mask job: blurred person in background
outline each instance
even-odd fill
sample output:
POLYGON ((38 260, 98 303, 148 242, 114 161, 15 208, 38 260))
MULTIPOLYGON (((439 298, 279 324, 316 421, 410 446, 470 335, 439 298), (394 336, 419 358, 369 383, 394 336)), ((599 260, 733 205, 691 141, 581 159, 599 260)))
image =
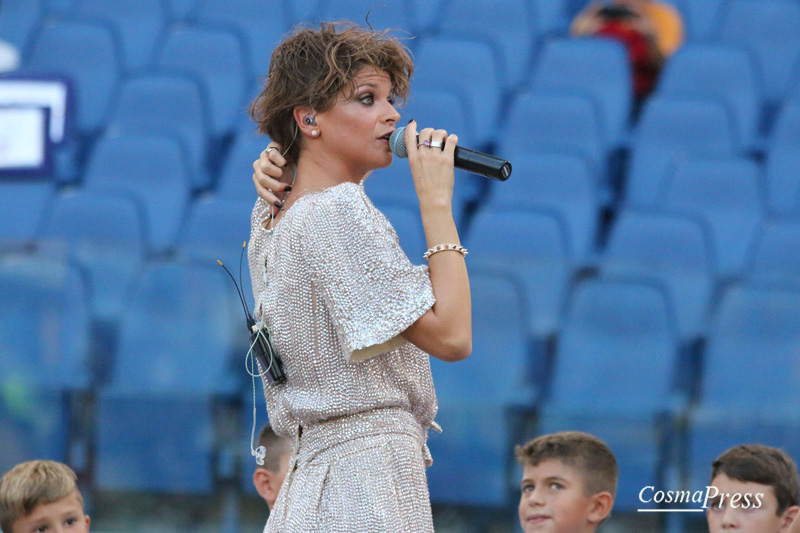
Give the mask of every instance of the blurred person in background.
POLYGON ((612 38, 620 41, 626 46, 632 69, 634 85, 633 89, 638 108, 654 88, 663 64, 682 44, 684 36, 683 21, 678 11, 671 5, 653 0, 614 0, 610 2, 592 2, 577 15, 571 24, 570 33, 575 36, 587 36, 612 38))
POLYGON ((427 266, 413 265, 401 248, 395 231, 366 195, 363 182, 373 171, 391 165, 393 155, 388 141, 400 118, 394 99, 407 97, 413 64, 404 46, 387 34, 353 26, 323 23, 318 30, 300 29, 280 44, 272 54, 267 81, 250 111, 261 132, 273 139, 254 166, 254 180, 259 198, 253 211, 249 256, 258 321, 268 331, 285 368, 286 382, 263 380, 269 418, 275 432, 294 441, 289 470, 264 531, 287 533, 318 531, 433 532, 433 522, 425 468, 432 462, 426 443, 438 407, 428 357, 454 362, 470 355, 472 338, 470 289, 464 256, 452 212, 456 136, 429 127, 418 131, 412 120, 404 131, 411 174, 418 196, 422 223, 428 243, 427 266))

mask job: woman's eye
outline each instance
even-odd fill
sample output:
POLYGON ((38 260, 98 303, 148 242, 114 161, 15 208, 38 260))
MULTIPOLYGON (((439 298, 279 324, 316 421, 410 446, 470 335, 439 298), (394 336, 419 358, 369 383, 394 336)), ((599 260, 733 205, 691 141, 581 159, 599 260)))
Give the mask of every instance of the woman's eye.
POLYGON ((549 486, 551 490, 558 490, 564 488, 562 487, 564 486, 557 482, 554 482, 549 484, 549 486))
POLYGON ((375 101, 373 95, 369 94, 361 97, 360 101, 365 104, 371 104, 375 101))

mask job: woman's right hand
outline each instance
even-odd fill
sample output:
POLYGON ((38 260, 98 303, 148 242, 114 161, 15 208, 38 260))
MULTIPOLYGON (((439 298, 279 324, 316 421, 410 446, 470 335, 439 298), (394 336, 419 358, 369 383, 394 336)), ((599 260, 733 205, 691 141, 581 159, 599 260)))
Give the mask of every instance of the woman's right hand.
POLYGON ((290 191, 291 168, 287 166, 287 162, 281 153, 281 147, 277 143, 271 142, 265 150, 261 153, 260 158, 253 163, 254 172, 253 180, 258 196, 278 208, 282 207, 282 201, 276 193, 284 193, 290 191))
POLYGON ((452 203, 454 180, 454 153, 458 138, 455 134, 448 135, 445 130, 435 130, 431 128, 426 128, 417 133, 415 121, 411 121, 404 132, 410 168, 421 207, 428 205, 450 207, 452 203))

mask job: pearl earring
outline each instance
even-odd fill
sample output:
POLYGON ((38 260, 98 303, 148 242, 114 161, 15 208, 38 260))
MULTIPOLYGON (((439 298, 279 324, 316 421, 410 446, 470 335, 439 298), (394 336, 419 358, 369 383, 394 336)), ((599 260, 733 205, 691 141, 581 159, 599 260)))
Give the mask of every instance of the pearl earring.
POLYGON ((311 133, 312 136, 315 137, 318 135, 318 131, 316 130, 312 130, 311 133))

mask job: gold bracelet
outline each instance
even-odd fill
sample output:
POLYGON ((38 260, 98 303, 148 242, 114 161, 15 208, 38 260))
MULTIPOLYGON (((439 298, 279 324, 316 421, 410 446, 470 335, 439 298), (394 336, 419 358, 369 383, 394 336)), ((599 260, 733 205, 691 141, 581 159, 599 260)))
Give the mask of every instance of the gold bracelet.
POLYGON ((457 244, 450 243, 446 244, 440 244, 430 248, 423 255, 423 259, 428 260, 433 254, 444 251, 454 251, 458 252, 462 254, 462 256, 466 256, 468 253, 467 249, 457 244))

